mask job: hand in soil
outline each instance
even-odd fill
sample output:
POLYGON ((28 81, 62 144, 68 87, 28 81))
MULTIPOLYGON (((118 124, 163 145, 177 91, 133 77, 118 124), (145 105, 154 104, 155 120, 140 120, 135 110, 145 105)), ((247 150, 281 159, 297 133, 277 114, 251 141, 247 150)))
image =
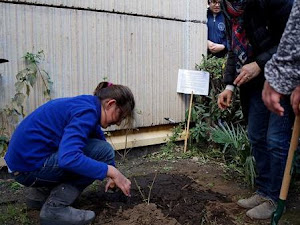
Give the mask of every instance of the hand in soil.
POLYGON ((124 176, 121 172, 114 167, 109 165, 108 168, 107 176, 110 178, 108 182, 108 185, 112 185, 113 183, 122 190, 122 191, 126 196, 130 197, 130 195, 131 181, 124 176))
POLYGON ((104 193, 101 197, 104 200, 111 203, 111 202, 115 202, 130 203, 130 197, 124 195, 124 193, 118 188, 114 188, 116 189, 111 189, 104 193))
POLYGON ((105 192, 109 191, 107 190, 110 189, 115 189, 116 187, 116 185, 114 181, 110 178, 108 178, 107 184, 105 186, 105 192))

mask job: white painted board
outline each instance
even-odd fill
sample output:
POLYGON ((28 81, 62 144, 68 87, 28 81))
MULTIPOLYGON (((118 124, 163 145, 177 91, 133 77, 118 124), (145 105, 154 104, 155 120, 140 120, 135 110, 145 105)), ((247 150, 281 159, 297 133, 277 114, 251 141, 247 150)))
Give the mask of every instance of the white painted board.
POLYGON ((179 69, 178 73, 177 90, 178 93, 190 94, 193 92, 194 95, 208 95, 209 87, 209 73, 205 71, 187 70, 183 69, 179 69))

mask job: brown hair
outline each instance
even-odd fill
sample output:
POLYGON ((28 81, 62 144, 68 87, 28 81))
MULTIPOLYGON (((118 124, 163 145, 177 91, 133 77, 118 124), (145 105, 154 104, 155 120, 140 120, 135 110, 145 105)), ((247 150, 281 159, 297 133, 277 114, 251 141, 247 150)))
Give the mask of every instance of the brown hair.
POLYGON ((100 82, 94 91, 94 96, 97 96, 100 100, 101 102, 106 99, 115 99, 116 101, 117 106, 120 107, 121 110, 123 114, 121 115, 126 118, 127 118, 127 123, 131 122, 134 116, 133 115, 133 111, 135 106, 135 102, 134 97, 130 89, 126 86, 121 85, 113 84, 109 82, 100 82))

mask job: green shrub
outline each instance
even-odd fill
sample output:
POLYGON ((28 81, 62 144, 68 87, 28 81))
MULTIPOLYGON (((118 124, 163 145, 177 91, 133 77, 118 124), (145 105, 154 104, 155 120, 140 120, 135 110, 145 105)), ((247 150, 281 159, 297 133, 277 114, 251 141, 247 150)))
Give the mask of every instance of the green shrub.
POLYGON ((209 127, 217 125, 219 121, 226 122, 230 122, 234 124, 242 123, 243 117, 238 92, 235 93, 235 99, 233 99, 231 107, 223 111, 218 108, 217 101, 218 96, 225 88, 223 81, 223 70, 225 62, 225 58, 217 58, 213 56, 206 58, 204 56, 200 65, 196 65, 196 69, 206 71, 210 73, 210 90, 208 96, 196 96, 193 105, 191 113, 191 125, 190 134, 191 142, 195 144, 199 144, 203 142, 207 143, 210 137, 209 127))
MULTIPOLYGON (((239 94, 238 90, 235 91, 231 107, 225 110, 221 110, 218 108, 217 101, 218 96, 225 88, 223 81, 223 71, 226 58, 206 57, 203 56, 203 58, 200 64, 196 65, 196 69, 206 71, 210 73, 210 90, 208 96, 195 96, 191 112, 191 117, 189 137, 189 149, 198 149, 199 154, 205 154, 210 158, 214 158, 217 160, 222 160, 227 166, 239 172, 252 187, 254 185, 255 173, 255 163, 254 159, 251 155, 249 142, 247 136, 246 127, 243 121, 243 116, 241 108, 239 94)), ((166 144, 170 150, 171 143, 166 144)), ((186 119, 188 115, 188 110, 186 113, 186 119)))

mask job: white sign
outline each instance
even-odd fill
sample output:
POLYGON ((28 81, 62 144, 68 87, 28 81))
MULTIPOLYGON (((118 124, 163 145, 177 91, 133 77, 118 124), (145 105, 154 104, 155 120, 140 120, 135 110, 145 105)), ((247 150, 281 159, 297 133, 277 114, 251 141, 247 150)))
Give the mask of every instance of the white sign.
POLYGON ((190 94, 193 92, 193 94, 198 95, 208 95, 209 87, 209 73, 205 71, 201 71, 187 70, 179 69, 178 76, 177 88, 177 92, 181 93, 190 94))

